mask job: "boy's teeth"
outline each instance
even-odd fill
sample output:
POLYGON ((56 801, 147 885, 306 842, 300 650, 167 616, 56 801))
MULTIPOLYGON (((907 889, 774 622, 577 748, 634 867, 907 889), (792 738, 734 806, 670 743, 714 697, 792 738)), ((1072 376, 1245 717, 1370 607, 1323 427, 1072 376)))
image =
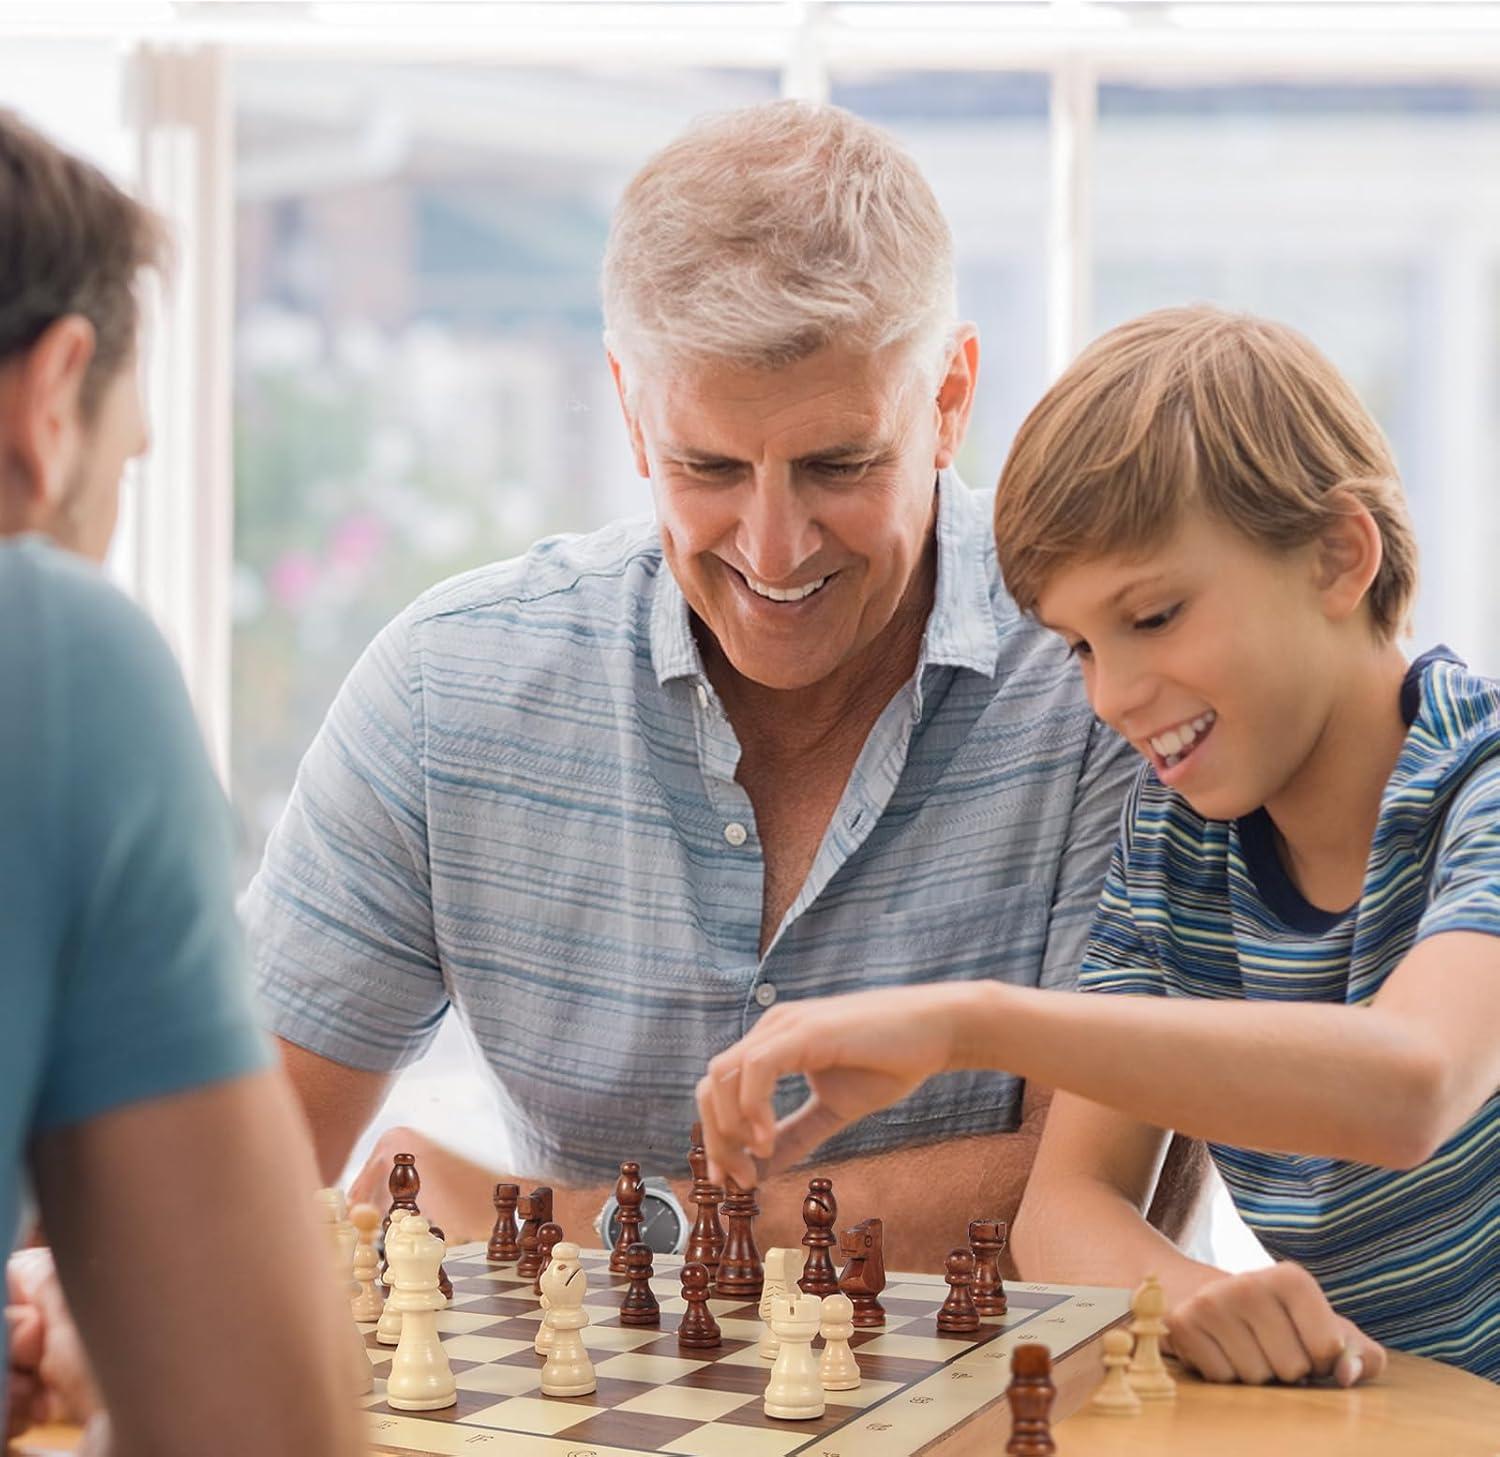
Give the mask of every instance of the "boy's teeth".
POLYGON ((772 587, 746 575, 744 579, 754 592, 773 601, 784 602, 795 602, 808 597, 825 583, 826 577, 818 579, 799 588, 791 589, 783 589, 772 587))
POLYGON ((1170 759, 1186 751, 1207 729, 1215 720, 1216 715, 1211 711, 1193 720, 1184 723, 1160 735, 1154 736, 1149 740, 1151 747, 1164 759, 1170 759))

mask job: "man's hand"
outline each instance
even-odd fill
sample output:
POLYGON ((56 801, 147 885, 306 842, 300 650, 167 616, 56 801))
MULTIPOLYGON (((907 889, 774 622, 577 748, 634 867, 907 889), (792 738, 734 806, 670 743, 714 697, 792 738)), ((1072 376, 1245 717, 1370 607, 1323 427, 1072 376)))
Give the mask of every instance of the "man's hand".
POLYGON ((84 1423, 101 1408, 89 1364, 57 1278, 50 1249, 40 1247, 17 1251, 7 1262, 7 1320, 10 1360, 7 1436, 12 1437, 29 1426, 53 1422, 84 1423))
POLYGON ((384 1212, 389 1205, 388 1181, 395 1153, 414 1153, 421 1182, 417 1203, 428 1220, 442 1228, 447 1244, 455 1245, 488 1238, 494 1221, 492 1197, 494 1184, 505 1177, 468 1160, 410 1127, 399 1126, 384 1130, 348 1192, 349 1203, 368 1202, 384 1212))
POLYGON ((745 1188, 762 1182, 755 1160, 769 1161, 772 1172, 795 1163, 841 1128, 867 1114, 899 1101, 930 1077, 951 1067, 968 987, 962 982, 867 991, 833 998, 799 1000, 774 1006, 742 1041, 712 1059, 696 1090, 706 1149, 715 1173, 724 1172, 745 1188), (771 1101, 779 1078, 804 1073, 810 1086, 810 1098, 778 1124, 771 1101))
POLYGON ((1384 1349, 1333 1310, 1314 1277, 1297 1264, 1286 1262, 1210 1282, 1167 1314, 1172 1351, 1181 1361, 1208 1381, 1264 1384, 1273 1381, 1293 1383, 1309 1379, 1328 1379, 1343 1387, 1379 1378, 1388 1361, 1384 1349))

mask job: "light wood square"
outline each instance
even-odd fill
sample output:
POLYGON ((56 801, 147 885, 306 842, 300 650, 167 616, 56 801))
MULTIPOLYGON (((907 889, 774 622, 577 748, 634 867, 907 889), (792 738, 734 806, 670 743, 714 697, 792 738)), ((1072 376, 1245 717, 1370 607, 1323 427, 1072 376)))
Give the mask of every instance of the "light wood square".
POLYGON ((903 1389, 901 1383, 884 1381, 862 1380, 861 1385, 854 1389, 826 1393, 827 1402, 843 1407, 865 1408, 903 1389))
POLYGON ((655 1384, 667 1383, 713 1363, 708 1361, 645 1354, 634 1352, 612 1357, 595 1365, 596 1376, 655 1384))
POLYGON ((459 1390, 492 1394, 496 1396, 521 1396, 540 1390, 541 1366, 531 1369, 522 1366, 488 1365, 473 1367, 455 1374, 455 1384, 459 1390))
POLYGON ((558 1401, 539 1396, 518 1396, 473 1413, 466 1419, 468 1424, 489 1427, 499 1427, 514 1432, 538 1435, 553 1435, 584 1420, 590 1415, 606 1409, 584 1401, 558 1401))
POLYGON ((585 1328, 582 1333, 586 1348, 593 1350, 631 1351, 660 1339, 663 1333, 660 1329, 648 1327, 629 1327, 601 1325, 585 1328))
POLYGON ((809 1434, 805 1429, 793 1430, 798 1424, 789 1422, 786 1432, 724 1423, 708 1423, 688 1434, 664 1445, 660 1450, 665 1453, 691 1454, 695 1457, 710 1453, 715 1457, 783 1457, 809 1442, 809 1434))
POLYGON ((528 1341, 473 1335, 459 1335, 443 1342, 443 1349, 451 1359, 484 1363, 496 1361, 529 1347, 528 1341))
POLYGON ((668 1385, 620 1403, 617 1410, 706 1422, 712 1422, 741 1406, 761 1398, 744 1393, 699 1389, 668 1385))
POLYGON ((437 1313, 436 1326, 439 1332, 445 1334, 466 1334, 496 1324, 498 1318, 493 1315, 465 1313, 460 1310, 451 1310, 437 1313))
POLYGON ((942 1363, 972 1347, 974 1343, 957 1337, 947 1337, 941 1340, 933 1336, 889 1334, 861 1344, 854 1352, 857 1361, 863 1356, 886 1356, 942 1363))

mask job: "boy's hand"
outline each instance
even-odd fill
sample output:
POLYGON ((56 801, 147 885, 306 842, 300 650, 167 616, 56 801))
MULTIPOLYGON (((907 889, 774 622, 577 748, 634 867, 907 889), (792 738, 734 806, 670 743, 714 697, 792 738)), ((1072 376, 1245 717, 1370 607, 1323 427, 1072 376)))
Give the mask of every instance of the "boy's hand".
POLYGON ((1208 1381, 1256 1384, 1326 1379, 1345 1387, 1380 1377, 1388 1359, 1383 1348, 1334 1311, 1313 1276, 1296 1263, 1286 1262, 1212 1281, 1167 1314, 1171 1348, 1178 1359, 1208 1381))
POLYGON ((7 1320, 11 1362, 7 1424, 10 1437, 33 1424, 56 1422, 82 1423, 98 1412, 100 1405, 90 1367, 58 1282, 50 1250, 40 1247, 12 1253, 7 1263, 7 1320))
POLYGON ((870 991, 832 998, 802 1000, 773 1007, 744 1039, 713 1059, 696 1089, 706 1148, 714 1174, 726 1174, 747 1189, 761 1182, 755 1160, 774 1161, 774 1169, 793 1164, 839 1129, 869 1113, 899 1101, 927 1079, 951 1066, 969 987, 955 983, 870 991), (778 1124, 771 1101, 779 1078, 804 1073, 812 1090, 806 1102, 778 1124))

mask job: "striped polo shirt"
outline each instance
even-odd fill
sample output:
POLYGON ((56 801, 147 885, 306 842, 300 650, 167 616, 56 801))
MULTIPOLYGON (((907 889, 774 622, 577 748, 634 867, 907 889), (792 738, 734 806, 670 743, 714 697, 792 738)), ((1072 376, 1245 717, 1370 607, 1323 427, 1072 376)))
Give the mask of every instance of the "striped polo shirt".
MULTIPOLYGON (((1060 642, 1020 615, 1000 584, 989 527, 990 503, 947 473, 938 479, 936 592, 914 676, 892 699, 866 741, 806 881, 763 957, 759 952, 764 862, 752 804, 735 778, 741 748, 699 657, 688 608, 649 520, 541 543, 523 557, 468 573, 427 593, 381 633, 352 672, 311 749, 243 907, 262 996, 273 1031, 313 1052, 358 1069, 395 1070, 419 1055, 450 1008, 461 1018, 494 1074, 505 1127, 494 1140, 524 1174, 574 1183, 612 1178, 621 1158, 639 1158, 647 1173, 679 1170, 694 1109, 693 1089, 709 1057, 743 1036, 774 1000, 983 976, 1025 985, 1072 986, 1112 846, 1134 756, 1096 723, 1060 642)), ((1018 1126, 1022 1088, 1006 1074, 968 1072, 936 1079, 904 1102, 843 1132, 820 1159, 1018 1126)), ((804 1094, 788 1083, 782 1109, 804 1094)))
MULTIPOLYGON (((1500 688, 1439 650, 1412 664, 1401 697, 1409 729, 1396 767, 1384 790, 1361 900, 1347 913, 1325 913, 1304 901, 1279 863, 1270 820, 1263 810, 1235 822, 1203 820, 1146 767, 1133 788, 1081 975, 1085 990, 1173 996, 1367 1004, 1417 941, 1452 930, 1500 935, 1500 688)), ((1240 1214, 1274 1257, 1299 1261, 1317 1278, 1334 1307, 1377 1340, 1500 1380, 1500 1097, 1497 1092, 1430 1159, 1411 1171, 1210 1145, 1240 1214)))

